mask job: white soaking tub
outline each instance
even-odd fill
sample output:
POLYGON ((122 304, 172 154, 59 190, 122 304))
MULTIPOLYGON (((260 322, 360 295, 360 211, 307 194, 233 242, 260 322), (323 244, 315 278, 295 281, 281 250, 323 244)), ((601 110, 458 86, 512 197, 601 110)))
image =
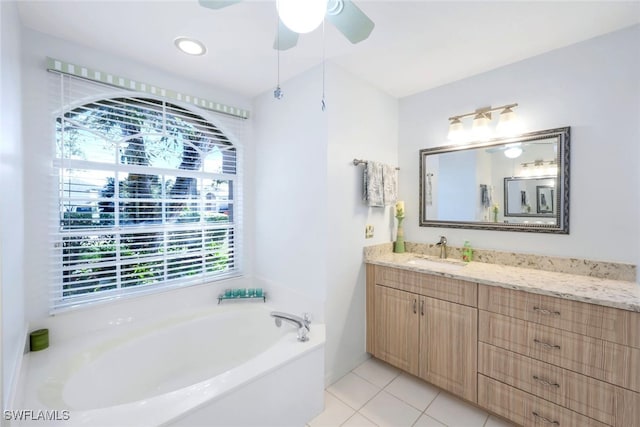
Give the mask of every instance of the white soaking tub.
MULTIPOLYGON (((325 330, 323 324, 312 324, 309 342, 297 341, 295 328, 285 324, 278 329, 269 314, 271 310, 263 305, 250 303, 210 307, 159 321, 114 328, 89 337, 75 338, 27 355, 22 387, 23 401, 20 410, 33 410, 32 418, 38 415, 58 419, 61 426, 235 426, 302 426, 322 410, 324 382, 324 352, 325 330)), ((43 425, 33 420, 16 425, 43 425)))

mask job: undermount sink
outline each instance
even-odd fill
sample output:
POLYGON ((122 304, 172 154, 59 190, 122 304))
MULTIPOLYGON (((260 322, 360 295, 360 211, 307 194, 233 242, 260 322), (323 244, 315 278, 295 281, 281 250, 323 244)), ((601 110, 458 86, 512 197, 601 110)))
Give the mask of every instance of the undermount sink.
POLYGON ((412 265, 429 268, 451 270, 458 270, 464 268, 468 263, 459 260, 451 259, 444 259, 433 257, 415 257, 406 262, 407 264, 412 265))

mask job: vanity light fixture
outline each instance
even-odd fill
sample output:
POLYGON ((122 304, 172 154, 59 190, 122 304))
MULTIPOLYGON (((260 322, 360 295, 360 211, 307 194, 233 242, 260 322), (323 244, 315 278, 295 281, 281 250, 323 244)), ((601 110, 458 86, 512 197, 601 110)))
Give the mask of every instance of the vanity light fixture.
POLYGON ((200 56, 206 54, 206 48, 203 43, 195 39, 190 38, 186 37, 177 37, 174 41, 175 46, 181 51, 186 54, 196 56, 200 56))
POLYGON ((496 131, 498 135, 503 136, 514 136, 522 132, 522 128, 521 123, 518 119, 516 114, 510 106, 507 106, 500 114, 498 123, 496 127, 496 131))
POLYGON ((464 124, 460 120, 459 118, 455 117, 451 121, 449 128, 448 139, 454 141, 463 141, 466 136, 466 132, 464 128, 464 124))
POLYGON ((516 103, 495 107, 490 106, 477 109, 474 112, 453 116, 449 118, 450 123, 449 128, 448 139, 457 142, 473 138, 479 140, 485 140, 490 138, 494 133, 491 129, 492 112, 501 111, 498 124, 495 132, 501 136, 512 136, 521 131, 519 122, 513 109, 519 105, 516 103), (466 132, 461 119, 473 116, 473 120, 471 133, 466 132))
POLYGON ((482 111, 477 111, 473 119, 472 126, 472 134, 476 139, 481 141, 489 139, 491 135, 491 130, 489 126, 491 122, 491 115, 490 111, 480 110, 482 111))

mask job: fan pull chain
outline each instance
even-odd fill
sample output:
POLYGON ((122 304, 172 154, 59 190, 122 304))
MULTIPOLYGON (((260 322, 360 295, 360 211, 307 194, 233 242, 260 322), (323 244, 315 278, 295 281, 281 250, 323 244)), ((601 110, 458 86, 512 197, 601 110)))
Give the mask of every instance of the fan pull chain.
POLYGON ((325 25, 326 18, 322 20, 322 46, 323 44, 322 53, 322 91, 321 108, 323 112, 326 110, 325 93, 325 73, 326 75, 325 67, 326 57, 325 52, 326 48, 325 25))
POLYGON ((276 33, 277 53, 277 86, 274 92, 274 98, 279 100, 283 98, 284 94, 280 86, 280 26, 279 19, 278 17, 277 29, 276 33))

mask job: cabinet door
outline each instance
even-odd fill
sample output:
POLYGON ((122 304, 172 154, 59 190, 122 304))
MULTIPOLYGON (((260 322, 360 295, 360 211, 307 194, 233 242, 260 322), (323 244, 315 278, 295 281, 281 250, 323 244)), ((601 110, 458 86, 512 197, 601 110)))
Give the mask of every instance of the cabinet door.
POLYGON ((418 340, 419 336, 418 295, 382 286, 375 285, 375 343, 374 356, 414 375, 418 374, 418 340))
POLYGON ((423 297, 420 301, 419 311, 420 317, 420 349, 419 376, 430 382, 470 401, 476 402, 477 396, 477 309, 436 299, 423 297))

